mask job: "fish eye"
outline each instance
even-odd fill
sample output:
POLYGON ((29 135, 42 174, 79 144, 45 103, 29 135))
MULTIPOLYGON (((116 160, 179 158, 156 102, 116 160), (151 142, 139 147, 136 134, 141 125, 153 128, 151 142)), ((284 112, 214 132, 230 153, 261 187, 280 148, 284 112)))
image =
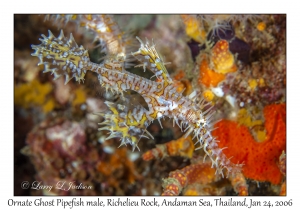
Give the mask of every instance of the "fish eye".
POLYGON ((198 120, 197 125, 203 127, 206 125, 206 121, 203 117, 202 119, 198 120))

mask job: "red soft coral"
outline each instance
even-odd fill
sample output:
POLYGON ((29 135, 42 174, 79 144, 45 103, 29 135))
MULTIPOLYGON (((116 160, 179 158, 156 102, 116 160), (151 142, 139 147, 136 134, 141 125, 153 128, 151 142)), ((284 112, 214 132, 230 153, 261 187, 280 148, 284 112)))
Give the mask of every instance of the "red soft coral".
POLYGON ((222 120, 214 126, 219 128, 213 131, 213 135, 217 137, 220 141, 218 146, 223 147, 228 147, 224 150, 223 151, 227 157, 234 157, 230 160, 235 163, 244 163, 243 170, 244 175, 249 178, 260 181, 269 181, 274 184, 280 184, 282 179, 282 175, 277 165, 277 161, 283 150, 286 150, 286 105, 284 104, 268 105, 264 108, 265 124, 267 135, 265 141, 261 143, 255 141, 247 127, 238 124, 238 123, 227 120, 222 120))

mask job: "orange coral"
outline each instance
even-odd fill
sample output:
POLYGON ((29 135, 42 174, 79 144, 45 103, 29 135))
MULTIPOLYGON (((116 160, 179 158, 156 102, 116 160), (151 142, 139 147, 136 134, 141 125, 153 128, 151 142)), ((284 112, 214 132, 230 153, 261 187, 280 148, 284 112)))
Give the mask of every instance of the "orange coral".
POLYGON ((212 101, 215 95, 214 94, 211 90, 207 90, 203 91, 203 94, 202 94, 204 98, 208 101, 212 101))
POLYGON ((124 176, 128 181, 131 184, 135 182, 135 180, 140 179, 141 177, 137 172, 134 164, 127 156, 127 152, 126 148, 121 148, 117 150, 116 149, 116 154, 110 156, 109 161, 105 162, 106 161, 102 161, 97 164, 97 167, 98 171, 106 177, 109 184, 113 186, 117 186, 118 180, 121 176, 124 176))
POLYGON ((164 179, 163 180, 163 185, 164 191, 161 195, 179 195, 183 189, 184 188, 188 185, 195 183, 201 184, 205 184, 213 182, 216 178, 215 173, 215 169, 211 167, 211 163, 207 162, 208 163, 201 163, 203 162, 196 164, 188 166, 180 170, 177 170, 170 173, 168 178, 164 179))
POLYGON ((181 156, 191 158, 193 154, 194 150, 194 144, 190 136, 186 138, 182 137, 176 140, 168 142, 169 143, 156 145, 156 148, 150 150, 143 154, 143 159, 147 161, 153 159, 158 158, 162 158, 168 156, 181 156))
MULTIPOLYGON (((215 169, 211 167, 211 162, 209 161, 204 162, 201 158, 199 159, 192 159, 192 164, 183 168, 184 169, 174 171, 170 173, 168 178, 163 179, 163 186, 164 190, 162 195, 179 195, 183 191, 183 195, 220 195, 224 194, 224 188, 220 186, 216 188, 215 182, 220 181, 221 177, 217 174, 215 169)), ((240 196, 244 196, 248 195, 248 186, 245 179, 244 175, 241 173, 236 173, 229 177, 229 181, 230 181, 233 188, 240 196)))
POLYGON ((184 95, 189 95, 193 90, 193 88, 190 81, 182 78, 186 77, 185 76, 185 74, 183 70, 180 70, 177 74, 173 76, 174 80, 174 85, 176 88, 177 92, 181 92, 184 91, 183 94, 184 95))
POLYGON ((264 31, 266 27, 266 24, 263 22, 259 22, 257 25, 257 29, 260 31, 264 31))
POLYGON ((215 71, 210 68, 209 69, 209 65, 207 59, 204 57, 200 64, 200 76, 198 79, 198 83, 200 83, 206 86, 207 87, 211 87, 209 86, 216 87, 219 83, 225 79, 225 75, 220 73, 215 72, 215 71))
POLYGON ((206 37, 206 33, 204 29, 201 25, 199 20, 198 20, 196 16, 190 15, 181 15, 181 17, 186 27, 186 34, 190 37, 199 42, 202 43, 205 41, 206 37))
POLYGON ((227 41, 225 40, 219 40, 212 49, 211 56, 212 61, 214 65, 214 70, 219 73, 225 74, 230 72, 234 72, 238 69, 237 68, 235 64, 235 60, 233 55, 229 50, 229 45, 227 41))
MULTIPOLYGON (((209 159, 208 161, 204 161, 202 157, 195 156, 192 158, 194 151, 194 145, 190 135, 186 138, 182 137, 182 138, 164 144, 156 145, 157 147, 143 154, 143 159, 147 161, 153 159, 162 158, 168 156, 179 156, 184 157, 191 158, 191 165, 185 167, 179 170, 174 171, 170 172, 169 177, 163 180, 163 186, 164 190, 162 195, 166 196, 175 195, 179 195, 182 191, 184 195, 224 195, 224 188, 217 188, 213 183, 217 181, 221 178, 216 172, 215 168, 210 167, 212 164, 209 159)), ((237 173, 229 178, 234 189, 239 195, 248 195, 248 187, 246 183, 245 177, 241 173, 237 173)))
POLYGON ((223 151, 227 157, 233 157, 231 162, 238 163, 244 162, 243 171, 244 175, 249 178, 260 181, 269 181, 274 184, 279 184, 282 179, 282 175, 276 163, 283 150, 286 148, 286 105, 284 104, 267 105, 264 109, 265 123, 265 127, 267 134, 264 142, 256 142, 249 131, 248 128, 235 122, 227 120, 223 120, 214 125, 219 128, 213 131, 213 135, 218 138, 220 147, 228 147, 223 151))
POLYGON ((180 80, 184 78, 185 76, 185 74, 183 70, 179 70, 177 74, 173 76, 174 80, 180 80))
POLYGON ((206 55, 202 55, 201 61, 199 66, 200 70, 200 76, 198 79, 198 83, 200 83, 207 87, 216 87, 220 82, 224 80, 227 73, 234 72, 238 69, 237 68, 235 64, 235 60, 233 55, 230 51, 228 42, 225 40, 221 40, 216 43, 214 47, 212 48, 211 53, 209 58, 208 59, 206 55), (211 68, 209 64, 209 59, 210 59, 212 63, 211 68))

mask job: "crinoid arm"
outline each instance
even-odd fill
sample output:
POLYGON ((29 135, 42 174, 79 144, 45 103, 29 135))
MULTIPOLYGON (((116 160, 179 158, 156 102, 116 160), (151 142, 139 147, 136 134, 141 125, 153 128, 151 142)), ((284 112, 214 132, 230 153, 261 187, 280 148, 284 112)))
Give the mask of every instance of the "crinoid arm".
POLYGON ((105 44, 105 50, 108 55, 124 54, 125 48, 124 41, 122 38, 122 32, 114 19, 113 15, 83 14, 74 15, 72 14, 67 14, 63 15, 46 15, 45 19, 47 20, 52 19, 57 25, 61 26, 66 24, 69 22, 73 22, 79 27, 83 27, 94 35, 94 41, 103 41, 105 44))

